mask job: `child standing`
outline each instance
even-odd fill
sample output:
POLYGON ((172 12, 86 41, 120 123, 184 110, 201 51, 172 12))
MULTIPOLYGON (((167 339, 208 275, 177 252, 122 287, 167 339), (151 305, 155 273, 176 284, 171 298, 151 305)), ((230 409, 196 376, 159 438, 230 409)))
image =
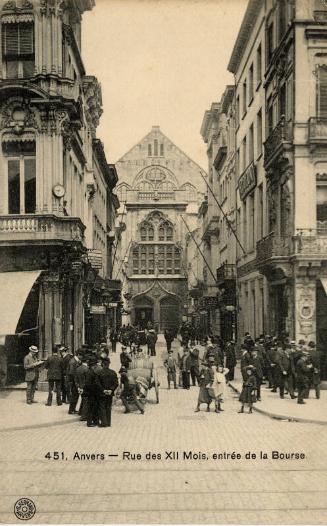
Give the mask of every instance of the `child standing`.
POLYGON ((247 403, 249 406, 249 413, 252 413, 252 409, 253 405, 256 401, 256 395, 257 383, 255 375, 255 369, 251 364, 245 368, 245 378, 243 382, 242 392, 239 399, 242 404, 241 409, 237 412, 244 413, 244 405, 247 403))
POLYGON ((176 358, 174 358, 172 349, 169 349, 167 358, 164 362, 164 366, 165 366, 167 371, 167 375, 168 389, 170 389, 170 385, 171 381, 172 381, 174 385, 174 389, 177 389, 176 377, 177 375, 177 362, 176 358))
POLYGON ((225 411, 221 407, 221 403, 223 402, 225 394, 226 380, 226 376, 230 370, 228 368, 224 368, 222 365, 218 365, 214 374, 214 379, 212 387, 214 391, 215 397, 215 412, 218 413, 221 411, 225 411))

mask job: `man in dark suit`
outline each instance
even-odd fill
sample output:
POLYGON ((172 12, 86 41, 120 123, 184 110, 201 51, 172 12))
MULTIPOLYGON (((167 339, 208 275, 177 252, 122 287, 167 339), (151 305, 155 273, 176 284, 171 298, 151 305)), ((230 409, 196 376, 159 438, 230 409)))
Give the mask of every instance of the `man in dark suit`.
POLYGON ((48 398, 46 403, 47 407, 52 405, 53 391, 55 387, 56 395, 57 405, 62 405, 61 395, 62 377, 62 360, 58 352, 58 348, 54 346, 52 355, 45 362, 45 367, 48 371, 47 375, 48 383, 48 398))
POLYGON ((115 371, 109 368, 110 360, 108 356, 102 360, 102 370, 98 373, 96 378, 99 386, 100 391, 99 406, 100 427, 111 427, 111 420, 112 398, 114 393, 118 386, 118 377, 115 371))
POLYGON ((44 363, 38 359, 38 348, 33 345, 29 347, 29 352, 24 358, 25 380, 27 382, 26 397, 26 403, 28 404, 37 403, 34 400, 34 396, 39 376, 39 367, 44 363))
POLYGON ((75 379, 78 391, 81 396, 81 402, 80 407, 78 412, 80 416, 82 421, 86 421, 87 419, 88 404, 88 400, 84 390, 86 379, 88 369, 87 360, 87 355, 80 355, 82 362, 77 368, 76 371, 75 379))
POLYGON ((309 385, 309 376, 313 367, 312 363, 309 363, 309 353, 303 349, 302 353, 302 357, 297 361, 296 366, 296 372, 298 395, 298 404, 305 404, 304 399, 307 390, 309 385))
POLYGON ((98 360, 95 356, 91 356, 88 362, 88 370, 85 376, 85 383, 83 392, 86 396, 88 401, 87 414, 87 426, 92 427, 97 426, 99 422, 98 402, 100 397, 100 390, 95 369, 98 365, 98 360))
POLYGON ((70 402, 68 414, 73 414, 77 413, 76 408, 79 396, 76 375, 76 371, 81 362, 81 354, 72 357, 68 364, 67 375, 69 384, 70 394, 70 402))
POLYGON ((70 392, 68 378, 67 374, 69 363, 73 356, 70 353, 68 348, 64 346, 60 346, 59 349, 60 354, 62 359, 62 402, 65 403, 69 403, 70 401, 70 392))

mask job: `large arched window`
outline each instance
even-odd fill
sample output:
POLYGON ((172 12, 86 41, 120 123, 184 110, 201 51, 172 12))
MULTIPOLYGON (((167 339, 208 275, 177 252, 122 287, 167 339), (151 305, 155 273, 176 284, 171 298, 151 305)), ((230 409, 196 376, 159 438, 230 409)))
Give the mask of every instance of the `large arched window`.
POLYGON ((124 183, 122 184, 121 184, 117 187, 117 191, 118 197, 120 202, 126 202, 127 200, 128 190, 130 190, 130 186, 124 183))
POLYGON ((132 249, 132 260, 133 274, 140 275, 154 275, 155 273, 167 275, 176 274, 180 274, 181 270, 181 252, 180 248, 172 244, 167 245, 163 244, 159 245, 153 244, 139 244, 132 249))
POLYGON ((163 222, 159 225, 158 232, 158 240, 161 241, 173 241, 174 233, 172 225, 168 222, 163 222))
POLYGON ((185 192, 185 199, 188 201, 196 201, 197 199, 197 191, 195 187, 190 183, 186 183, 182 185, 181 190, 185 192))
POLYGON ((152 224, 150 223, 145 222, 141 224, 140 229, 140 240, 143 241, 153 241, 154 239, 154 228, 152 224))

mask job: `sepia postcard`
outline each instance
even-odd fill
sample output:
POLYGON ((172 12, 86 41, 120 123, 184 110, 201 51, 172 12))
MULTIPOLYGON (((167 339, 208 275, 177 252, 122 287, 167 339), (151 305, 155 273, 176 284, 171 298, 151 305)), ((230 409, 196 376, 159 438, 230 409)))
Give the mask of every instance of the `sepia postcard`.
POLYGON ((0 524, 327 524, 327 0, 0 0, 1 65, 0 74, 0 524))

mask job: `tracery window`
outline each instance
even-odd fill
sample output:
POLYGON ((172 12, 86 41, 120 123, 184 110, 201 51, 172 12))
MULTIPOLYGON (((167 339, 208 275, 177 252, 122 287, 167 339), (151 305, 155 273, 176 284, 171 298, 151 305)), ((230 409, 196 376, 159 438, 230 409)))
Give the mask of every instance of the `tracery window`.
POLYGON ((150 245, 138 245, 133 248, 132 255, 133 274, 142 275, 153 275, 156 271, 156 260, 157 262, 157 269, 159 274, 180 274, 181 268, 181 249, 173 244, 165 245, 148 244, 150 245))
POLYGON ((181 190, 185 191, 186 196, 186 200, 189 201, 196 200, 197 198, 197 192, 195 187, 190 183, 184 183, 186 184, 182 185, 181 190))
POLYGON ((153 241, 154 239, 154 229, 152 225, 151 224, 143 223, 140 228, 140 237, 141 241, 153 241))
POLYGON ((158 230, 158 240, 161 241, 172 241, 173 239, 173 227, 168 223, 161 223, 158 230))
POLYGON ((122 184, 117 187, 117 192, 120 202, 126 202, 127 200, 127 195, 129 188, 129 186, 125 184, 122 184))

